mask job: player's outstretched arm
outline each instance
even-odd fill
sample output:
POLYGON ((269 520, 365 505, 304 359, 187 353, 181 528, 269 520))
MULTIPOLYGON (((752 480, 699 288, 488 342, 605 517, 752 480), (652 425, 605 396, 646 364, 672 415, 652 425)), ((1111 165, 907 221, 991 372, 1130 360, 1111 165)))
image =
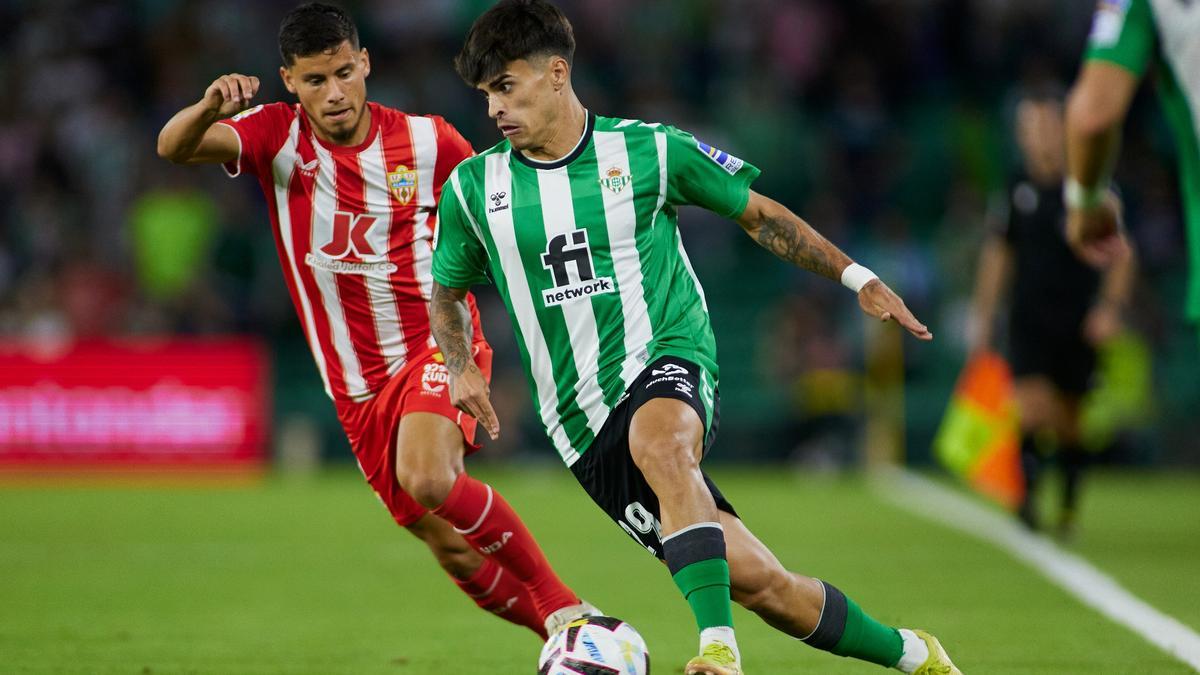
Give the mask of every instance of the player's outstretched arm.
POLYGON ((230 73, 219 78, 209 85, 200 101, 181 110, 169 120, 160 132, 157 145, 157 152, 160 157, 179 164, 223 163, 237 160, 240 148, 237 132, 225 125, 216 125, 217 121, 233 115, 246 109, 259 89, 258 77, 230 73))
POLYGON ((1066 136, 1068 172, 1064 194, 1068 209, 1067 240, 1079 256, 1093 265, 1106 266, 1116 261, 1121 255, 1119 202, 1109 193, 1108 179, 1112 172, 1119 150, 1121 128, 1136 91, 1138 78, 1126 68, 1103 61, 1091 61, 1085 64, 1070 95, 1066 112, 1066 136))
POLYGON ((853 262, 848 256, 817 232, 805 221, 781 204, 752 190, 746 208, 736 222, 763 247, 785 261, 833 280, 839 280, 843 270, 853 262))
POLYGON ((471 347, 472 325, 470 312, 466 303, 467 290, 446 287, 434 281, 430 304, 431 331, 440 350, 449 373, 451 401, 455 406, 476 418, 493 440, 499 437, 498 419, 490 402, 490 390, 488 382, 474 361, 471 347))
POLYGON ((805 269, 852 286, 857 292, 860 306, 868 314, 884 321, 894 320, 919 339, 930 340, 933 336, 926 326, 917 320, 897 295, 880 280, 860 266, 856 266, 848 256, 811 227, 808 223, 779 203, 751 190, 748 204, 737 222, 759 244, 780 258, 805 269), (865 272, 870 277, 865 282, 849 278, 865 272))

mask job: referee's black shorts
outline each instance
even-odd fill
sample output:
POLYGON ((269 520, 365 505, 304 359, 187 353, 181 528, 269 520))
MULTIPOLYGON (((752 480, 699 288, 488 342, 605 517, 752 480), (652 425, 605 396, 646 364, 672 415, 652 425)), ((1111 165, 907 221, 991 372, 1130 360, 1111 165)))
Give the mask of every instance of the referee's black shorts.
POLYGON ((1014 377, 1041 375, 1047 378, 1064 394, 1079 396, 1087 392, 1091 385, 1096 363, 1096 352, 1083 338, 1081 325, 1070 327, 1061 327, 1057 330, 1044 330, 1015 326, 1010 332, 1010 361, 1014 377))

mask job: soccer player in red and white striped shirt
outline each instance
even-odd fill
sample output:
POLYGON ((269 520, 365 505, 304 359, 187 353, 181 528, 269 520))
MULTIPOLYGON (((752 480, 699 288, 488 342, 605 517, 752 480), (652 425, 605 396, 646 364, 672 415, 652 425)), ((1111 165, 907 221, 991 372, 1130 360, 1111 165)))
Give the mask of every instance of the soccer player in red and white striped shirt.
MULTIPOLYGON (((279 36, 282 80, 299 104, 273 103, 247 108, 260 85, 257 77, 233 74, 220 77, 209 86, 201 100, 177 113, 159 133, 158 155, 181 164, 221 163, 232 177, 246 172, 258 179, 269 208, 279 257, 290 293, 323 380, 364 475, 398 523, 426 543, 441 566, 480 607, 542 635, 592 609, 559 580, 527 528, 496 491, 464 473, 463 457, 478 448, 473 441, 477 421, 451 405, 445 367, 431 335, 428 306, 431 289, 431 247, 441 186, 457 163, 473 154, 469 143, 441 117, 412 115, 365 100, 370 60, 347 13, 334 6, 312 3, 295 8, 283 21, 279 36)), ((472 299, 468 305, 474 330, 474 355, 479 371, 490 376, 491 355, 472 299)), ((493 437, 498 425, 494 418, 480 420, 493 437)))

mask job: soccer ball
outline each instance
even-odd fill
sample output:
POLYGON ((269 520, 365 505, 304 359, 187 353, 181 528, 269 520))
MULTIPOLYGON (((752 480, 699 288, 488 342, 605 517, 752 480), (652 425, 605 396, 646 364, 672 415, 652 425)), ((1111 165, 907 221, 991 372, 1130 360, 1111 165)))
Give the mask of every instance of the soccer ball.
POLYGON ((552 635, 543 648, 539 660, 538 675, 650 675, 650 661, 644 640, 632 626, 618 619, 600 616, 593 616, 574 621, 565 628, 552 635))

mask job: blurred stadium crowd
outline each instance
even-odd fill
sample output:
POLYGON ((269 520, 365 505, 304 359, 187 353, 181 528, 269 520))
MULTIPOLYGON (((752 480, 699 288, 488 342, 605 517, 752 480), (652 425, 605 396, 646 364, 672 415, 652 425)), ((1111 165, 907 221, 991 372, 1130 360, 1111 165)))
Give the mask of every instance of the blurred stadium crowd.
MULTIPOLYGON (((598 113, 670 122, 763 168, 755 189, 780 199, 895 286, 936 335, 933 345, 904 345, 909 456, 924 458, 965 353, 964 329, 988 204, 1002 194, 1015 161, 1010 122, 1016 94, 1026 83, 1073 80, 1089 24, 1091 0, 561 0, 579 38, 575 79, 582 100, 598 113)), ((198 99, 213 78, 229 71, 261 76, 260 102, 284 99, 275 38, 279 19, 294 2, 219 0, 11 0, 0 3, 0 87, 10 97, 0 116, 0 336, 43 339, 141 334, 259 334, 274 347, 278 418, 314 418, 333 456, 348 457, 283 286, 264 209, 254 180, 227 180, 219 170, 174 168, 154 155, 156 133, 171 113, 198 99)), ((732 224, 696 210, 683 216, 685 242, 707 291, 723 356, 721 458, 793 456, 815 462, 848 462, 860 430, 854 420, 862 404, 862 320, 845 289, 771 260, 732 224)), ((1141 279, 1131 323, 1153 349, 1156 389, 1144 427, 1126 438, 1118 457, 1137 462, 1199 463, 1200 354, 1194 330, 1182 322, 1183 248, 1171 144, 1157 109, 1144 91, 1127 130, 1120 182, 1141 259, 1141 279)), ((441 113, 481 149, 499 140, 481 99, 458 80, 449 65, 467 28, 487 0, 368 0, 344 3, 355 15, 372 60, 368 97, 409 111, 441 113)), ((494 389, 506 433, 498 452, 544 451, 499 302, 485 293, 485 326, 501 360, 494 389)))

